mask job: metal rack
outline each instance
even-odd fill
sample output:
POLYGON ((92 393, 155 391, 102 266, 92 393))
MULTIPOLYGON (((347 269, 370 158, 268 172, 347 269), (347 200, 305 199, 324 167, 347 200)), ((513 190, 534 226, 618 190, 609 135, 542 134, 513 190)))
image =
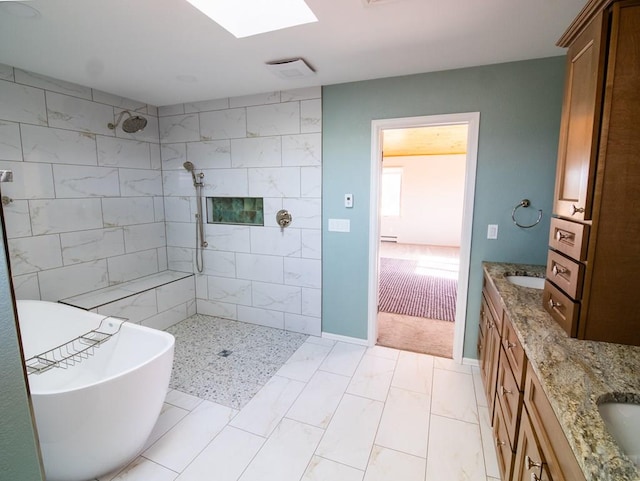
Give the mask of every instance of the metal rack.
POLYGON ((66 369, 94 355, 95 349, 99 347, 120 331, 121 326, 126 319, 111 317, 105 317, 101 321, 98 327, 54 348, 27 359, 25 363, 28 375, 33 374, 40 374, 54 368, 61 368, 66 369))

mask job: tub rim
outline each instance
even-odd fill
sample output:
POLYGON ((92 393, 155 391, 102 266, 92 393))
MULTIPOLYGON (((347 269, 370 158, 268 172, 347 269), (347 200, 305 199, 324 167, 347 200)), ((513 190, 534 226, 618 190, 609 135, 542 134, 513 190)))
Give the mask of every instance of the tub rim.
MULTIPOLYGON (((123 321, 122 328, 148 332, 150 335, 157 336, 169 342, 165 346, 152 356, 133 366, 117 373, 83 385, 67 389, 34 389, 29 381, 29 392, 33 396, 42 396, 71 393, 91 388, 98 385, 114 381, 146 366, 161 357, 167 354, 167 352, 174 349, 175 343, 175 337, 168 332, 151 327, 141 325, 128 321, 123 321)), ((25 368, 25 376, 30 380, 32 376, 46 376, 47 372, 27 374, 25 368)), ((59 304, 51 301, 33 300, 27 300, 51 304, 57 305, 59 304)), ((96 314, 79 308, 74 308, 91 314, 96 314)), ((62 304, 67 307, 73 308, 75 307, 62 304)), ((21 345, 22 354, 24 358, 24 352, 21 345)), ((53 366, 52 373, 54 369, 60 369, 53 366)), ((24 342, 23 337, 21 342, 24 342)), ((23 362, 27 359, 23 359, 23 362)), ((118 335, 122 332, 121 330, 118 335)))

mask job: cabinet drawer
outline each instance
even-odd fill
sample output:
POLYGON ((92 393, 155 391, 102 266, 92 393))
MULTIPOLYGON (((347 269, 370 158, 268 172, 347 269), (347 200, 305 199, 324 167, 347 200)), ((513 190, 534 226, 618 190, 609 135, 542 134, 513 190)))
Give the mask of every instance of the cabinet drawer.
POLYGON ((505 311, 503 327, 502 344, 504 350, 504 354, 508 361, 516 383, 519 390, 523 390, 524 386, 524 378, 526 367, 526 355, 518 338, 511 322, 505 311))
POLYGON ((584 265, 576 262, 556 252, 549 250, 546 272, 546 277, 573 299, 577 300, 581 299, 583 281, 584 277, 584 265))
POLYGON ((573 301, 547 280, 543 292, 543 306, 548 313, 554 318, 567 333, 570 337, 576 337, 577 333, 577 326, 580 308, 579 303, 573 301))
POLYGON ((512 474, 514 458, 514 454, 509 441, 503 415, 498 402, 496 406, 496 414, 494 417, 493 434, 496 445, 496 457, 502 480, 510 480, 512 474))
POLYGON ((501 335, 502 329, 503 308, 502 307, 500 295, 498 294, 497 290, 490 280, 485 275, 483 293, 490 311, 492 314, 498 331, 498 335, 501 335))
POLYGON ((561 252, 574 259, 581 261, 586 260, 588 242, 589 226, 575 222, 557 218, 552 218, 550 231, 549 246, 554 249, 561 252))
POLYGON ((514 452, 516 448, 518 425, 521 413, 522 401, 522 396, 508 363, 502 354, 498 368, 498 376, 496 388, 496 397, 502 411, 506 432, 514 452))

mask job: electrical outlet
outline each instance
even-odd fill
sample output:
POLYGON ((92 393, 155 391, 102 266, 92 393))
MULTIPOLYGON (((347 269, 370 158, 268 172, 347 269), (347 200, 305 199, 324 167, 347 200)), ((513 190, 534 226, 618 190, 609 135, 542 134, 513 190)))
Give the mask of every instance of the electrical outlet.
POLYGON ((498 235, 498 225, 496 224, 489 224, 488 226, 487 235, 487 239, 497 239, 498 235))

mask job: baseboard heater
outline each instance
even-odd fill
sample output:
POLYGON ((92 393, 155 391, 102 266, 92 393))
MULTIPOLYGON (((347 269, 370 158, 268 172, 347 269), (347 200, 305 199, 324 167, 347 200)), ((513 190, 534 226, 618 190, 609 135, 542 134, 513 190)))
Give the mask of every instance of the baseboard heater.
POLYGON ((383 242, 390 242, 397 243, 397 236, 387 236, 384 235, 380 236, 380 241, 383 242))

